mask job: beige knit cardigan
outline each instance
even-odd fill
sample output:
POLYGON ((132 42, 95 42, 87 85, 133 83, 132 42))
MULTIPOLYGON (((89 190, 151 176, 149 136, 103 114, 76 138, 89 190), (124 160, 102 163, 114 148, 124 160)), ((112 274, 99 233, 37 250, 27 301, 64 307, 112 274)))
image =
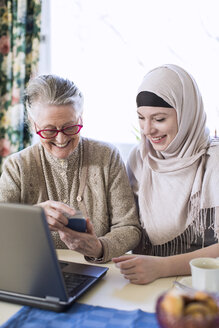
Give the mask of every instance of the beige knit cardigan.
MULTIPOLYGON (((8 157, 3 166, 3 172, 0 179, 0 202, 8 202, 30 204, 37 204, 49 200, 53 200, 63 202, 76 209, 80 209, 83 213, 85 217, 89 217, 93 224, 96 235, 102 243, 104 252, 101 262, 107 262, 113 257, 121 255, 137 246, 140 240, 141 232, 132 191, 129 184, 124 164, 118 151, 115 147, 109 144, 84 138, 81 138, 78 146, 71 156, 67 159, 58 159, 51 156, 40 143, 38 143, 8 157)), ((67 248, 65 244, 60 240, 58 233, 52 233, 56 248, 67 248)))

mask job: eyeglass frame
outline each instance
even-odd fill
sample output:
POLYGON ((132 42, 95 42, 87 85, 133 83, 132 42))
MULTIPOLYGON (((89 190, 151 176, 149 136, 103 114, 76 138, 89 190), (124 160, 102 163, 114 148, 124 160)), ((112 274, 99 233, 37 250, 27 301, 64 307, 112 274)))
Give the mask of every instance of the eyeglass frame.
POLYGON ((80 124, 71 125, 61 129, 44 129, 37 131, 36 123, 34 122, 36 133, 37 134, 42 138, 45 139, 52 139, 56 137, 57 137, 58 133, 61 132, 65 135, 68 136, 70 136, 77 135, 80 131, 83 126, 84 125, 80 124), (75 127, 75 126, 79 127, 79 129, 77 133, 71 134, 67 134, 63 131, 66 129, 71 127, 75 127), (54 136, 50 137, 45 137, 41 135, 41 131, 42 132, 45 131, 54 131, 57 133, 54 136))

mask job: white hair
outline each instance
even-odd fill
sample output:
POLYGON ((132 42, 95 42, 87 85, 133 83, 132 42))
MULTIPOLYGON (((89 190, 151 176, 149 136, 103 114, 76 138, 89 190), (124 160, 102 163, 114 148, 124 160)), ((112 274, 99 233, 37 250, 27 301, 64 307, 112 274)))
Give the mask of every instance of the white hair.
POLYGON ((24 98, 27 111, 30 117, 33 119, 36 117, 37 106, 35 106, 39 104, 44 105, 71 105, 75 111, 78 117, 82 114, 83 110, 83 95, 77 87, 73 82, 67 79, 62 78, 55 75, 41 75, 31 79, 28 84, 26 90, 24 98))

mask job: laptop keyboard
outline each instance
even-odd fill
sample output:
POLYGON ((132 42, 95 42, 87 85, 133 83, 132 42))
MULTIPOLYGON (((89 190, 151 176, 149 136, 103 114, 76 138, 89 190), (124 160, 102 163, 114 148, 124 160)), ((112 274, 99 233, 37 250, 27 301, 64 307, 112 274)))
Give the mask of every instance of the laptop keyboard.
POLYGON ((86 282, 90 280, 90 277, 78 274, 71 273, 67 272, 62 272, 64 279, 67 291, 69 296, 73 296, 80 287, 86 282))

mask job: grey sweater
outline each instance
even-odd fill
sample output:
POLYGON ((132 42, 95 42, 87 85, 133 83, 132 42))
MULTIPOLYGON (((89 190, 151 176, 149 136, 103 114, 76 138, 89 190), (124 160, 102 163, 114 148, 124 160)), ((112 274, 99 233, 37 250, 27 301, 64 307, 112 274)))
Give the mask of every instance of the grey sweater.
MULTIPOLYGON (((113 146, 102 142, 81 138, 78 146, 73 153, 68 159, 57 159, 47 152, 40 143, 29 147, 8 157, 3 166, 3 172, 0 179, 0 201, 29 204, 36 204, 49 200, 53 200, 63 202, 76 209, 80 209, 85 217, 89 217, 93 224, 96 235, 102 243, 104 252, 103 258, 100 262, 105 262, 128 251, 133 249, 138 245, 141 236, 141 232, 133 196, 128 180, 125 168, 123 162, 117 149, 113 146)), ((67 248, 65 244, 60 240, 58 233, 54 232, 52 233, 56 248, 67 248)))

